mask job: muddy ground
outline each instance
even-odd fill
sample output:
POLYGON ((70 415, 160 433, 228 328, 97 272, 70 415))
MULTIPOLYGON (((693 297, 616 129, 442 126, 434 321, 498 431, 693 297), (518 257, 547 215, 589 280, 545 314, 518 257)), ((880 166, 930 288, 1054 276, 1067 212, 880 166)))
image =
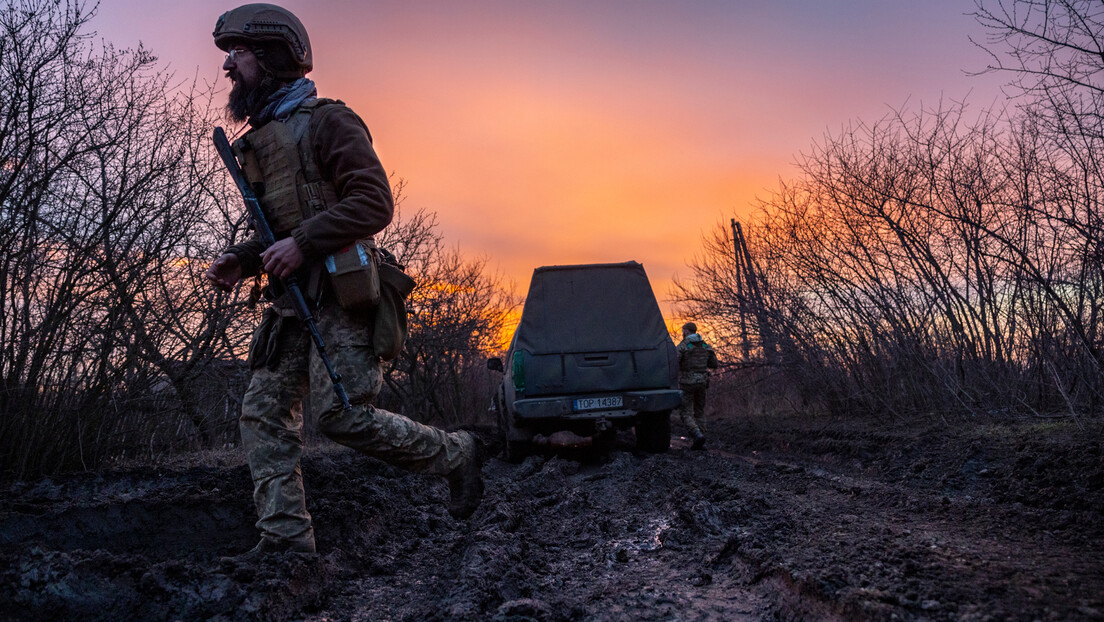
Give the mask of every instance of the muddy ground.
POLYGON ((491 458, 484 467, 488 495, 472 519, 456 522, 445 512, 446 487, 441 480, 409 474, 331 445, 311 449, 302 463, 321 553, 313 556, 283 555, 258 563, 231 558, 255 543, 248 471, 235 452, 30 482, 5 482, 0 489, 0 620, 760 620, 1104 620, 1104 448, 1101 422, 1092 420, 944 421, 916 424, 762 417, 713 421, 707 451, 691 451, 681 437, 665 455, 634 453, 632 432, 621 433, 614 451, 603 457, 531 456, 518 465, 491 458))

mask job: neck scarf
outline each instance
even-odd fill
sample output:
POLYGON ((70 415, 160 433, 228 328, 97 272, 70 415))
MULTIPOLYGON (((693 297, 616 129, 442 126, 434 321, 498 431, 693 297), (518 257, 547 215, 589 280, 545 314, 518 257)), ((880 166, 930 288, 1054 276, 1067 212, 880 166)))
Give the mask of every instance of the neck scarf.
POLYGON ((250 124, 254 126, 260 126, 272 120, 281 121, 287 120, 295 110, 308 98, 316 96, 317 92, 314 82, 306 78, 300 78, 296 81, 284 85, 270 95, 261 111, 250 118, 250 124))

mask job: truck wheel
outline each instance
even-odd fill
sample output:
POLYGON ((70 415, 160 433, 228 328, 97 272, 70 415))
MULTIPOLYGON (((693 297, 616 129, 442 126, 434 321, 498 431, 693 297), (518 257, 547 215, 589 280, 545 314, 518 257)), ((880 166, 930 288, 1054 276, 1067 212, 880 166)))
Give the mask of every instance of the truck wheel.
POLYGON ((512 418, 500 399, 496 399, 495 405, 497 413, 499 437, 502 443, 503 450, 502 451, 503 458, 508 462, 516 464, 522 462, 529 453, 529 444, 524 441, 511 440, 512 418))
POLYGON ((637 448, 643 451, 651 453, 659 453, 666 452, 670 447, 670 411, 655 413, 645 413, 641 415, 639 420, 635 427, 636 441, 637 448))

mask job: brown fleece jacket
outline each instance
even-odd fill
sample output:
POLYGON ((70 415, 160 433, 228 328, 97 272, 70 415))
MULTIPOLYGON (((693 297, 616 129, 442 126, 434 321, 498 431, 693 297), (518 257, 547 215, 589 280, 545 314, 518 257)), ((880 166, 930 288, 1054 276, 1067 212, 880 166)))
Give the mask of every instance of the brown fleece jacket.
MULTIPOLYGON (((388 178, 373 148, 370 135, 362 120, 349 108, 342 104, 321 105, 311 115, 310 128, 315 159, 323 178, 331 182, 337 192, 338 202, 322 212, 304 221, 291 233, 308 263, 341 249, 355 241, 377 234, 392 221, 394 208, 388 178)), ((238 256, 244 278, 257 274, 261 267, 260 253, 265 249, 258 237, 254 236, 225 250, 238 256)))

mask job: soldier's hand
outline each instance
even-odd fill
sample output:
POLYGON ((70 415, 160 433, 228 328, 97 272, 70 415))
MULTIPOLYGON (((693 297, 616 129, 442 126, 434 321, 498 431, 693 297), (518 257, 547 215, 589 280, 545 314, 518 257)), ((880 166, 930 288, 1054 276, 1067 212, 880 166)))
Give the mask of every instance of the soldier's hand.
POLYGON ((276 242, 260 255, 266 272, 271 275, 281 279, 288 277, 304 263, 304 257, 293 237, 288 237, 276 242))
POLYGON ((213 262, 205 273, 206 278, 216 286, 224 291, 232 291, 234 287, 241 277, 242 271, 238 257, 232 253, 225 253, 213 262))

